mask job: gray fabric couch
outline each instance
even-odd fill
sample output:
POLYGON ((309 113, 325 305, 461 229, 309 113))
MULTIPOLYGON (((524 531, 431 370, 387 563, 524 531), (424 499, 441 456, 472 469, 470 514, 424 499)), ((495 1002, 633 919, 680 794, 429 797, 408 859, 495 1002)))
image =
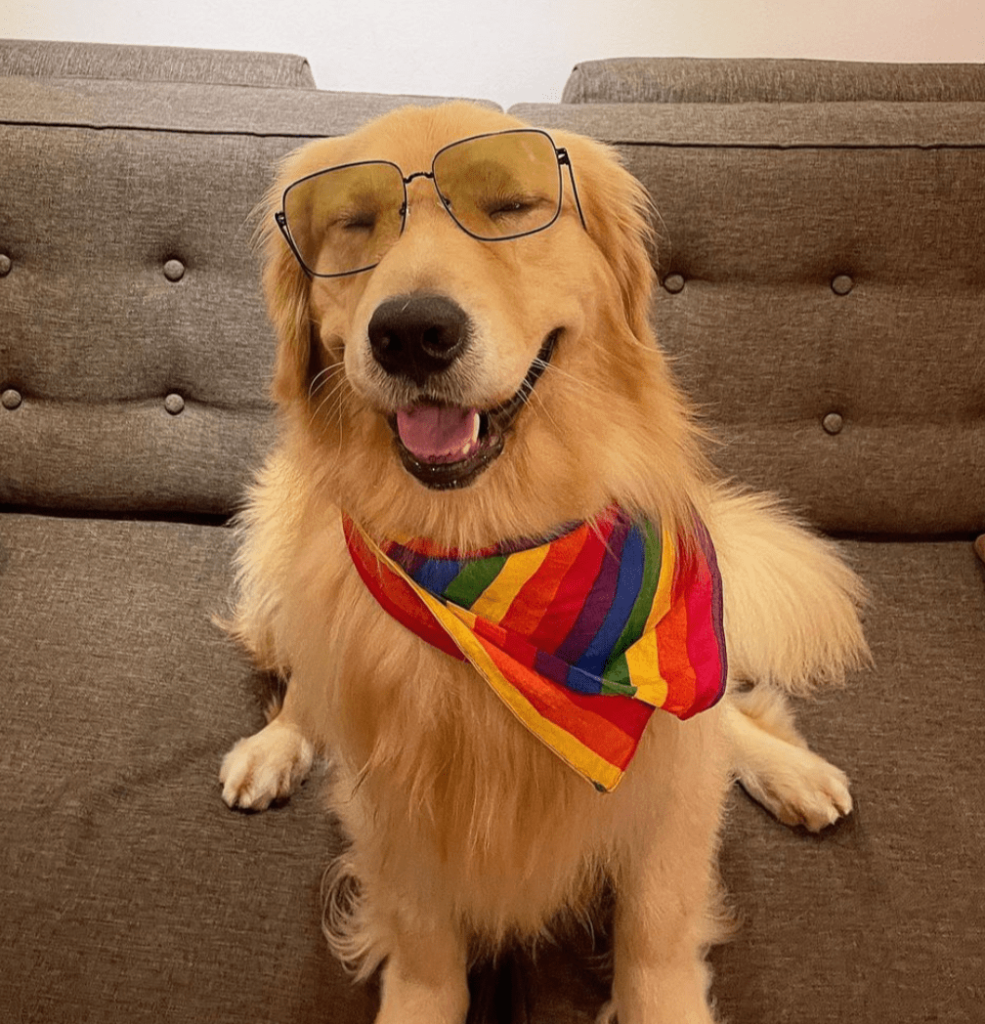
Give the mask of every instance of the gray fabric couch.
MULTIPOLYGON (((303 59, 284 56, 0 42, 0 624, 0 1021, 364 1024, 374 1018, 374 990, 350 986, 320 937, 320 880, 341 839, 321 808, 315 779, 284 807, 255 817, 228 812, 218 796, 217 764, 230 743, 260 725, 264 681, 212 624, 230 587, 230 517, 272 434, 266 394, 274 343, 259 298, 253 212, 281 156, 308 138, 344 132, 406 98, 319 92, 303 59)), ((853 776, 857 813, 819 838, 785 829, 736 790, 727 823, 722 870, 742 925, 735 941, 714 952, 717 1003, 733 1024, 775 1021, 978 1022, 985 1019, 985 576, 971 543, 985 526, 985 76, 981 68, 646 60, 593 62, 575 68, 560 105, 517 107, 517 114, 543 126, 572 128, 614 143, 652 192, 659 215, 657 331, 721 443, 714 454, 726 472, 784 495, 820 528, 839 536, 874 594, 866 622, 877 665, 800 712, 813 744, 853 776)), ((510 955, 475 972, 473 1022, 591 1023, 605 995, 604 934, 510 955)))

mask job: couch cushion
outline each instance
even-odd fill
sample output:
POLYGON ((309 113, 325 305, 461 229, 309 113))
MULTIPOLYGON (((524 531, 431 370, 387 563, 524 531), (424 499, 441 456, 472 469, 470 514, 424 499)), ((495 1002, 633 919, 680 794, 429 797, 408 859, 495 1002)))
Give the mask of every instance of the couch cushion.
POLYGON ((314 90, 14 77, 0 80, 0 196, 0 503, 42 508, 228 514, 271 439, 271 417, 267 397, 274 345, 260 297, 259 270, 252 243, 257 208, 284 154, 314 137, 345 133, 374 116, 411 101, 411 97, 324 93, 314 90))
MULTIPOLYGON (((205 525, 0 515, 0 814, 5 869, 1 872, 0 1019, 25 1024, 89 1021, 110 1024, 168 1020, 169 1024, 306 1024, 370 1024, 376 1013, 374 986, 354 987, 328 949, 320 929, 322 875, 342 841, 319 800, 321 771, 283 809, 252 815, 229 811, 220 798, 217 769, 225 749, 262 725, 261 698, 270 689, 209 619, 226 610, 232 540, 229 529, 205 525)), ((474 1024, 492 1021, 496 972, 477 973, 474 1024)))
POLYGON ((883 101, 967 102, 985 100, 985 64, 898 64, 786 59, 722 59, 631 57, 581 62, 574 67, 561 96, 564 103, 743 103, 758 102, 791 103, 883 101))
POLYGON ((274 86, 300 88, 314 88, 315 83, 307 60, 302 56, 274 53, 244 52, 190 48, 21 40, 0 40, 0 75, 66 78, 117 79, 133 81, 174 82, 195 82, 220 85, 274 86))
MULTIPOLYGON (((43 1024, 55 1020, 129 1024, 133 1021, 369 1024, 376 1004, 373 988, 352 988, 326 950, 319 928, 319 879, 341 841, 321 809, 316 777, 281 810, 255 815, 233 814, 220 802, 218 760, 233 741, 261 725, 258 696, 266 687, 208 619, 224 611, 233 538, 225 528, 174 523, 50 518, 9 514, 0 517, 0 804, 6 860, 0 879, 1 930, 0 1019, 43 1024)), ((877 667, 798 711, 814 747, 850 772, 858 808, 853 818, 819 838, 788 830, 736 791, 727 821, 723 871, 742 927, 732 943, 716 952, 715 995, 731 1024, 757 1024, 764 1019, 883 1024, 932 1019, 971 1024, 983 997, 981 836, 985 827, 981 740, 985 719, 980 656, 985 646, 985 573, 968 542, 870 543, 847 545, 874 596, 866 624, 877 667)), ((532 1024, 591 1024, 605 995, 602 952, 583 940, 502 961, 500 986, 513 982, 512 1010, 493 974, 478 975, 475 1019, 532 1024)))
MULTIPOLYGON (((853 781, 856 810, 852 817, 817 837, 779 824, 736 788, 726 822, 722 873, 739 926, 734 940, 712 952, 716 974, 713 991, 723 1020, 733 1024, 808 1020, 818 1024, 899 1024, 902 1020, 976 1024, 985 1001, 985 875, 982 870, 981 837, 985 831, 982 736, 985 731, 985 689, 982 685, 982 653, 985 648, 985 574, 968 543, 866 543, 848 545, 874 597, 865 623, 877 666, 851 680, 847 688, 798 705, 798 720, 815 749, 846 770, 853 781)), ((515 972, 516 1002, 526 1008, 532 1024, 591 1024, 607 990, 601 967, 606 943, 581 940, 521 963, 515 972)))
POLYGON ((230 813, 220 799, 216 773, 223 749, 261 723, 256 693, 259 683, 238 653, 210 623, 210 615, 224 610, 232 535, 221 527, 0 515, 0 779, 0 814, 4 823, 5 866, 0 883, 3 912, 0 1018, 25 1022, 75 1021, 282 1022, 317 1019, 310 1010, 319 1003, 339 1006, 340 1020, 371 1021, 370 994, 352 989, 329 955, 319 931, 319 888, 322 869, 339 844, 319 806, 316 784, 306 787, 286 812, 254 816, 230 813))
POLYGON ((778 490, 827 530, 903 533, 969 533, 985 529, 985 377, 981 325, 985 317, 985 145, 980 134, 985 104, 832 104, 520 105, 511 112, 535 124, 590 134, 616 145, 630 170, 646 185, 655 203, 660 288, 654 308, 659 339, 674 356, 684 384, 724 443, 714 454, 722 469, 759 487, 778 490))

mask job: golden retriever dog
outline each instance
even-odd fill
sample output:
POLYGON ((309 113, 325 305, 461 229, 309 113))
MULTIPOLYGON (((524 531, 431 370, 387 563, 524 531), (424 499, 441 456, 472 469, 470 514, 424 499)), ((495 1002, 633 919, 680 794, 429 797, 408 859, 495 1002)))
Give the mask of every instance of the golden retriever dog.
POLYGON ((654 284, 647 194, 608 147, 574 134, 541 132, 486 108, 456 103, 395 111, 348 136, 313 142, 287 158, 266 209, 264 292, 278 339, 274 386, 280 435, 242 514, 237 602, 231 628, 261 666, 286 680, 285 696, 262 731, 235 744, 221 766, 223 797, 228 806, 259 811, 291 794, 318 756, 331 760, 328 800, 350 843, 329 875, 325 930, 337 955, 362 979, 381 969, 379 1024, 462 1024, 468 1011, 468 966, 510 943, 538 940, 567 917, 586 916, 603 883, 615 893, 612 991, 598 1020, 632 1024, 705 1024, 715 1019, 705 954, 728 930, 715 864, 726 793, 735 779, 784 822, 818 831, 851 811, 845 774, 809 750, 796 729, 784 693, 838 680, 868 657, 857 612, 863 587, 829 542, 812 534, 774 503, 717 480, 702 452, 704 440, 647 321, 654 284), (559 538, 579 523, 597 532, 613 507, 637 521, 657 524, 686 563, 700 533, 711 541, 720 577, 729 683, 723 698, 690 717, 655 709, 618 786, 602 794, 518 717, 517 709, 474 666, 400 622, 369 587, 353 559, 351 530, 378 552, 391 542, 458 554, 510 550, 525 538, 559 538))

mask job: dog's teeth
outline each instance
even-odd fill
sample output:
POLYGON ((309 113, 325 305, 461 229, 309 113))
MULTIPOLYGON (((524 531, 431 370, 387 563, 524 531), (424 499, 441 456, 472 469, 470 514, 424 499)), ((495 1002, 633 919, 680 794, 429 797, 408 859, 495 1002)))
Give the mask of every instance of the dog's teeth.
POLYGON ((478 447, 481 430, 481 417, 475 414, 472 426, 471 436, 458 452, 458 458, 466 458, 475 452, 478 447))

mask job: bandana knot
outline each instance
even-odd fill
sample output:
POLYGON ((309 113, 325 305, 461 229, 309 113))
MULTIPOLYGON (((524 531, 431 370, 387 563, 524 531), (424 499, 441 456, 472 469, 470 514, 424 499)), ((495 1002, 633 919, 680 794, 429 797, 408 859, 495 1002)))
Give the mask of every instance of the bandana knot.
POLYGON ((376 544, 345 514, 342 525, 352 561, 370 592, 390 616, 447 655, 470 662, 522 723, 559 756, 603 792, 615 788, 629 764, 652 712, 658 708, 685 719, 716 704, 724 691, 727 667, 722 621, 722 587, 713 545, 702 522, 695 520, 693 544, 681 545, 651 521, 634 519, 617 506, 591 521, 583 522, 548 540, 510 544, 474 553, 443 552, 424 540, 376 544))

